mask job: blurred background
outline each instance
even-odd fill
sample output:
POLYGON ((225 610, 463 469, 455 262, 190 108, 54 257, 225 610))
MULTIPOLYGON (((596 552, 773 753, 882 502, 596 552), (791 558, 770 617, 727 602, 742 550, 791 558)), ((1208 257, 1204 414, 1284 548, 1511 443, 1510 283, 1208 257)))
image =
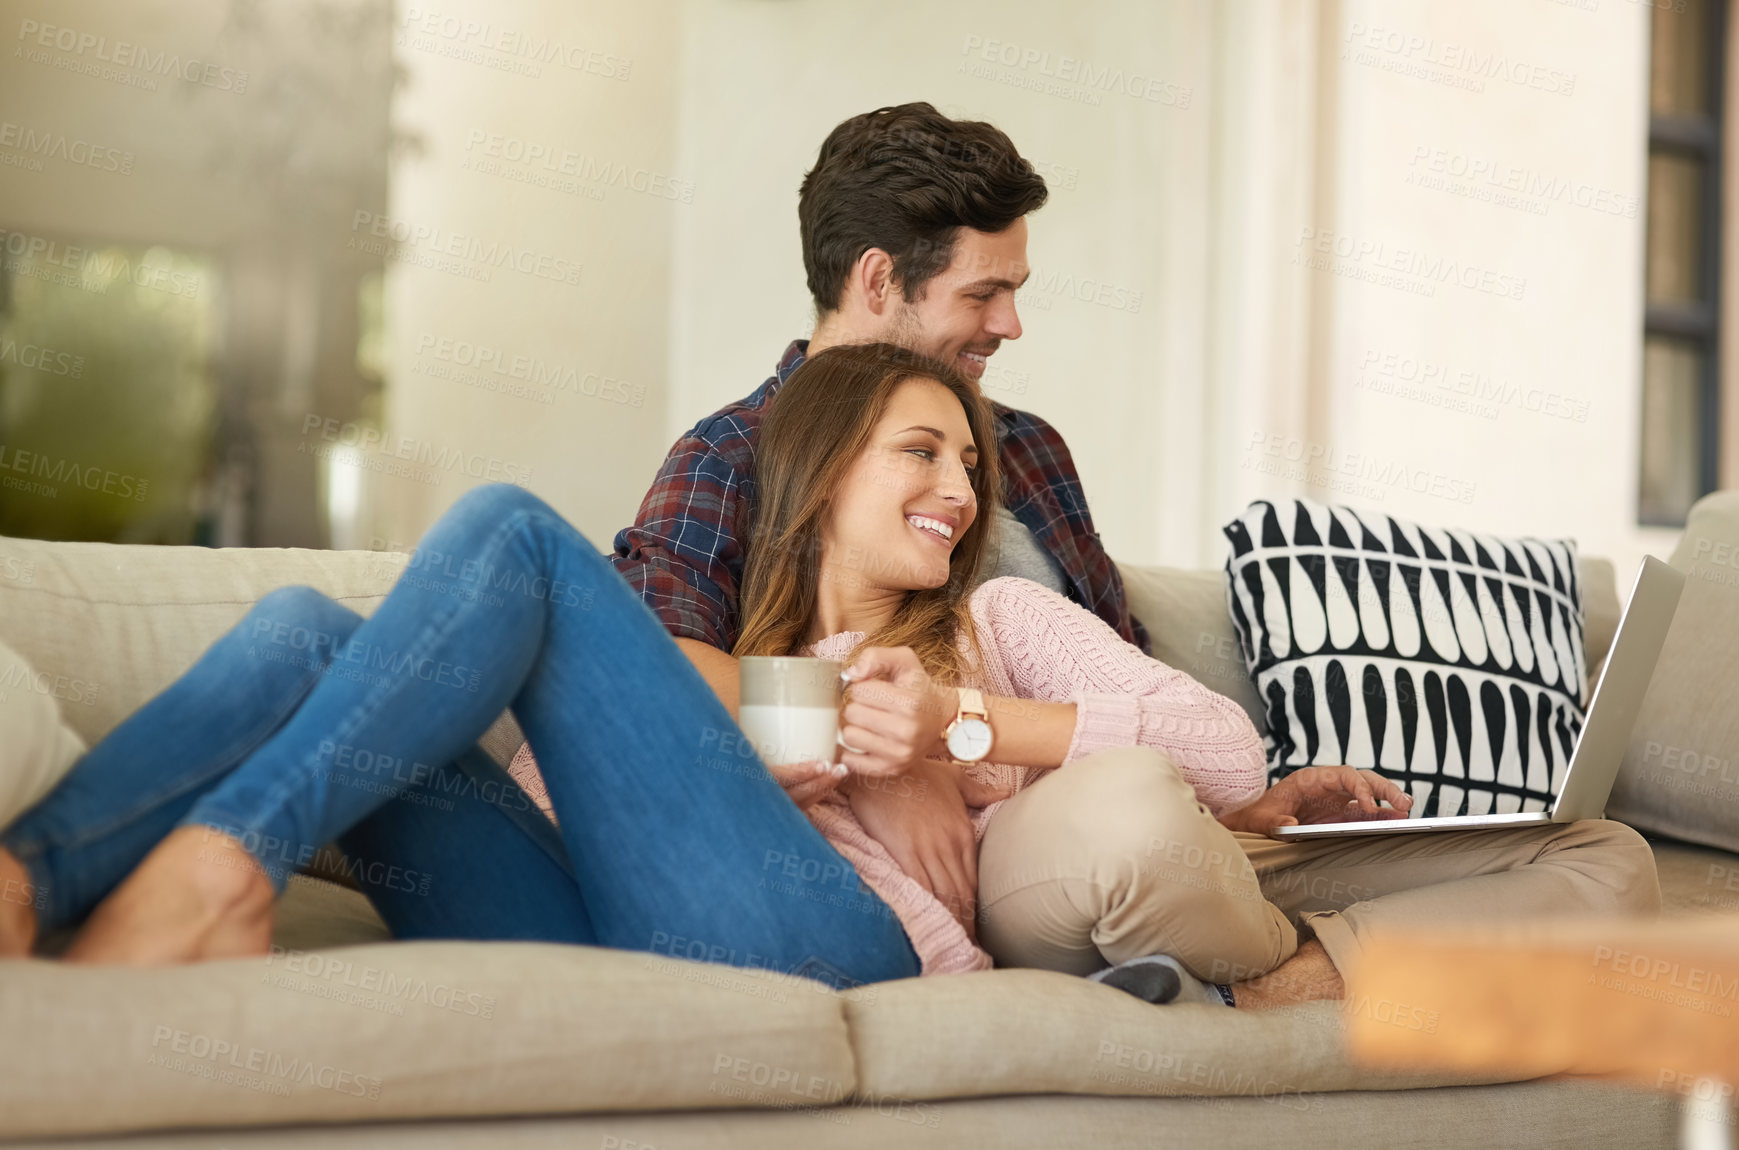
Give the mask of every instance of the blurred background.
POLYGON ((1033 277, 1018 298, 1025 334, 994 357, 984 383, 996 399, 1043 414, 1068 438, 1108 550, 1123 561, 1208 566, 1224 556, 1219 527, 1252 498, 1296 494, 1478 531, 1569 536, 1628 571, 1645 551, 1665 555, 1696 496, 1739 480, 1739 369, 1728 352, 1725 230, 1728 19, 1724 0, 1103 0, 1059 10, 1047 0, 438 0, 0 0, 0 535, 158 543, 404 549, 467 488, 493 480, 529 486, 603 546, 632 516, 668 445, 698 418, 753 389, 812 322, 798 244, 795 192, 825 133, 849 114, 915 99, 1002 127, 1049 181, 1051 201, 1030 220, 1033 277))

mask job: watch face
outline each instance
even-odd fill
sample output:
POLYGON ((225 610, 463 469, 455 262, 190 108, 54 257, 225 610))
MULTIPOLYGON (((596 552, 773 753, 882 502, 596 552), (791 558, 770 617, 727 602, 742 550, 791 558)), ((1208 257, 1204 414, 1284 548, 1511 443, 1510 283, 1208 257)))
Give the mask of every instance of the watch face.
POLYGON ((988 723, 980 719, 967 717, 955 724, 949 733, 946 741, 949 752, 955 759, 968 762, 976 762, 988 755, 992 741, 992 732, 988 723))

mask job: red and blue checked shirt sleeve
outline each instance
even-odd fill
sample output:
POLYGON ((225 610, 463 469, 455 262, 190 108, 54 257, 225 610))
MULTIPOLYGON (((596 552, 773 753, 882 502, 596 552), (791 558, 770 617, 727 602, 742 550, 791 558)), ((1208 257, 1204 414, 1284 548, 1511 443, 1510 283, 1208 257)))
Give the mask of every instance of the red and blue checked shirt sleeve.
POLYGON ((615 537, 613 564, 672 636, 703 641, 728 652, 734 644, 739 624, 738 605, 744 558, 740 535, 747 496, 745 468, 739 462, 752 459, 752 448, 737 428, 729 428, 724 442, 703 434, 704 424, 677 443, 662 464, 633 524, 615 537))

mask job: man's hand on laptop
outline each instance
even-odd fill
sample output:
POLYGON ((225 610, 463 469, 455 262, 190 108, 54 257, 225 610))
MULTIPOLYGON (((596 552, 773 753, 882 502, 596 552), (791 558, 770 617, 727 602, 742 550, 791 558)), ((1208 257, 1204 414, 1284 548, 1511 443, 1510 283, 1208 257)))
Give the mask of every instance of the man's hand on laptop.
POLYGON ((1399 819, 1406 818, 1413 801, 1397 784, 1373 772, 1346 766, 1314 766, 1300 768, 1279 781, 1251 803, 1222 815, 1219 821, 1231 830, 1270 835, 1276 828, 1290 825, 1399 819))

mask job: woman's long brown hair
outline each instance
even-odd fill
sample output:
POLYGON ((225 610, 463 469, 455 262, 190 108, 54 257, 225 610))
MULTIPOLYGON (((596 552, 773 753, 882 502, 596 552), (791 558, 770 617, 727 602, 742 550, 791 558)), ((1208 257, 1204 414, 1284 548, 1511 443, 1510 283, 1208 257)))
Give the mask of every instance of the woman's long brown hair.
POLYGON ((1002 485, 992 409, 977 387, 949 365, 886 343, 831 346, 806 360, 778 390, 762 426, 756 451, 755 495, 750 505, 747 554, 741 602, 744 622, 733 655, 793 655, 805 648, 816 611, 821 573, 821 529, 830 500, 865 449, 896 388, 910 378, 932 379, 950 390, 962 404, 979 457, 970 481, 977 500, 976 516, 950 553, 948 581, 939 587, 910 591, 889 622, 862 645, 911 647, 929 675, 943 683, 957 683, 966 667, 961 642, 976 663, 976 644, 968 602, 1002 485))

